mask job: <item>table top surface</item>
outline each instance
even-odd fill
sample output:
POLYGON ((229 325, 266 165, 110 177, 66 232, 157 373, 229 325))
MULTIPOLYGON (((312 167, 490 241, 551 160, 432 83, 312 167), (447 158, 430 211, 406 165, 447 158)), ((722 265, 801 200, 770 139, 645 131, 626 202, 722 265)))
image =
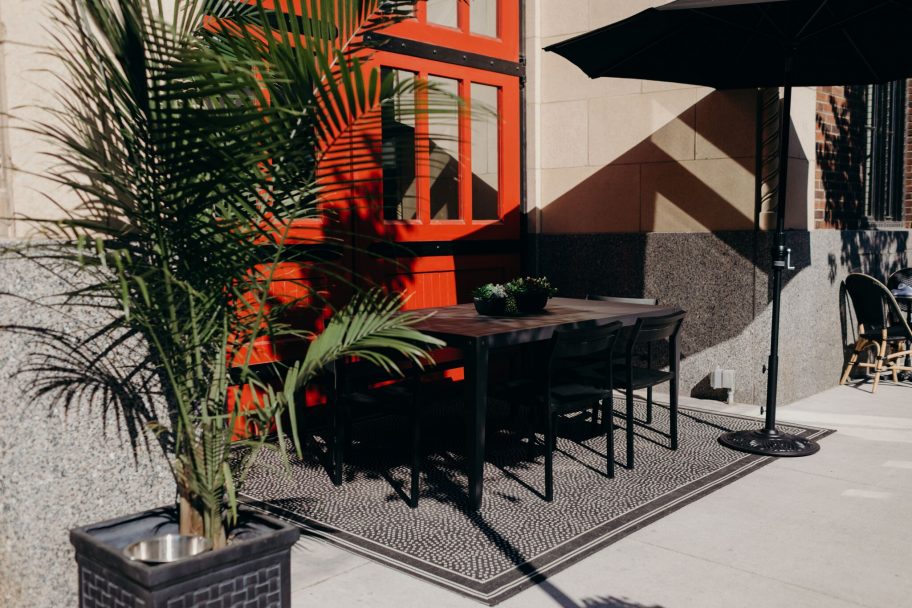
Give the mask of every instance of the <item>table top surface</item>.
POLYGON ((620 320, 625 325, 633 325, 637 318, 644 316, 656 316, 678 312, 679 308, 671 306, 662 306, 566 298, 551 298, 544 312, 519 316, 485 316, 477 313, 473 304, 467 304, 425 309, 417 312, 431 313, 429 317, 417 323, 415 329, 444 338, 486 339, 494 342, 517 343, 549 339, 555 327, 575 323, 589 323, 601 325, 620 320))

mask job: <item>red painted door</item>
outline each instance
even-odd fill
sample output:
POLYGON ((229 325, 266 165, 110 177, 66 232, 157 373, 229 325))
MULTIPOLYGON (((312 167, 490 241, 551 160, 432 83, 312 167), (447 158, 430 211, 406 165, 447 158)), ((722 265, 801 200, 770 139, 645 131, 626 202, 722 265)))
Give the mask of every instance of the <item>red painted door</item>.
MULTIPOLYGON (((488 67, 518 62, 518 2, 514 0, 432 0, 417 3, 416 18, 382 31, 390 39, 371 55, 371 65, 380 66, 384 74, 398 80, 417 78, 432 84, 435 90, 458 96, 464 104, 461 112, 408 114, 395 105, 384 108, 361 142, 379 162, 364 175, 375 186, 362 193, 353 218, 356 250, 354 274, 409 295, 407 308, 420 308, 470 301, 472 289, 488 281, 503 282, 520 273, 520 75, 488 67)), ((401 107, 439 107, 441 95, 419 91, 400 101, 401 107)))

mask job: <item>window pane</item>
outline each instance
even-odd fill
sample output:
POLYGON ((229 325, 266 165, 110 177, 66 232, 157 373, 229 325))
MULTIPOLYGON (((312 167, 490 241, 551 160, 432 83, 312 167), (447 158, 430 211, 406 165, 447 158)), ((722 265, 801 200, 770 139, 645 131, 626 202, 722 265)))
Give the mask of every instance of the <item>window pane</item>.
MULTIPOLYGON (((417 219, 417 191, 416 178, 414 104, 413 93, 407 93, 410 98, 397 99, 394 103, 383 106, 381 112, 382 137, 381 162, 383 173, 383 217, 387 220, 404 220, 417 219)), ((387 68, 381 68, 381 74, 385 77, 391 75, 397 84, 414 77, 414 73, 387 68)))
MULTIPOLYGON (((428 117, 429 143, 430 219, 459 219, 459 166, 458 117, 455 112, 431 112, 428 117)), ((458 94, 458 80, 434 76, 429 76, 429 82, 439 90, 454 95, 458 94)), ((446 102, 432 101, 431 110, 446 102)))
POLYGON ((472 219, 498 219, 499 142, 498 137, 498 88, 476 83, 471 83, 472 132, 471 158, 472 176, 472 219))
POLYGON ((497 36, 497 0, 471 0, 470 9, 470 33, 493 37, 497 36))
POLYGON ((457 16, 457 8, 459 0, 427 0, 426 6, 427 12, 427 22, 431 23, 455 28, 458 27, 457 16))

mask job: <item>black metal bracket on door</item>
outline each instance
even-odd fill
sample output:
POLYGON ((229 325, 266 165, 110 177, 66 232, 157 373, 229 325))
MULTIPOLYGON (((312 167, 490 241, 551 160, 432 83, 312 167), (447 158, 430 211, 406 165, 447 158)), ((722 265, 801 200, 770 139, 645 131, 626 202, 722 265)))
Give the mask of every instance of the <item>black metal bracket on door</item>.
POLYGON ((447 256, 484 255, 492 255, 518 253, 520 244, 514 240, 482 240, 431 241, 409 242, 404 243, 376 242, 367 247, 368 252, 373 256, 385 258, 401 258, 447 256))
MULTIPOLYGON (((340 260, 344 254, 344 247, 338 244, 313 242, 315 243, 295 243, 283 245, 284 252, 279 261, 317 262, 326 262, 340 260)), ((260 263, 266 263, 271 262, 276 254, 276 246, 271 244, 264 244, 259 247, 257 258, 260 263)))
POLYGON ((515 62, 440 46, 387 35, 374 32, 369 32, 364 35, 364 44, 375 49, 458 65, 519 77, 524 80, 525 74, 525 66, 520 62, 515 62))

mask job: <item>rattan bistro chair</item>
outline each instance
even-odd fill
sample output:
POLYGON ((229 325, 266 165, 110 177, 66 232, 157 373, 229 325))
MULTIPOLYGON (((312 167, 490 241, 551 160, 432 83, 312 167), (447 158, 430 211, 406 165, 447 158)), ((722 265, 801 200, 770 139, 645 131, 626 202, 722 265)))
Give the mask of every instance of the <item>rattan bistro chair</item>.
POLYGON ((899 285, 904 284, 912 287, 912 268, 902 268, 892 273, 888 279, 887 284, 888 288, 892 290, 897 288, 899 285))
POLYGON ((852 273, 845 279, 845 287, 852 301, 858 325, 858 337, 849 361, 840 380, 840 384, 845 384, 853 368, 858 367, 873 369, 873 384, 872 393, 876 392, 882 371, 892 371, 893 381, 898 382, 898 371, 912 371, 912 367, 899 363, 903 358, 912 353, 908 346, 912 338, 912 332, 897 302, 890 291, 884 284, 870 276, 859 273, 852 273), (859 362, 860 354, 870 348, 876 349, 875 362, 859 362))
MULTIPOLYGON (((887 281, 887 286, 891 291, 896 289, 902 285, 912 287, 912 268, 902 268, 892 273, 887 281)), ((907 319, 911 308, 912 310, 912 302, 904 301, 898 303, 905 314, 907 319)))
MULTIPOLYGON (((613 373, 614 387, 626 390, 626 449, 627 467, 632 469, 634 464, 634 428, 635 422, 633 391, 644 388, 650 389, 657 384, 669 382, 670 388, 669 392, 670 426, 669 430, 670 448, 674 451, 678 446, 677 412, 678 408, 678 376, 679 358, 677 337, 686 314, 682 311, 667 315, 639 318, 631 331, 626 347, 624 363, 615 363, 613 373), (668 370, 652 367, 652 360, 648 361, 645 366, 639 365, 635 353, 638 346, 655 344, 664 341, 668 341, 668 370)), ((649 391, 648 407, 651 407, 651 391, 649 391)))

